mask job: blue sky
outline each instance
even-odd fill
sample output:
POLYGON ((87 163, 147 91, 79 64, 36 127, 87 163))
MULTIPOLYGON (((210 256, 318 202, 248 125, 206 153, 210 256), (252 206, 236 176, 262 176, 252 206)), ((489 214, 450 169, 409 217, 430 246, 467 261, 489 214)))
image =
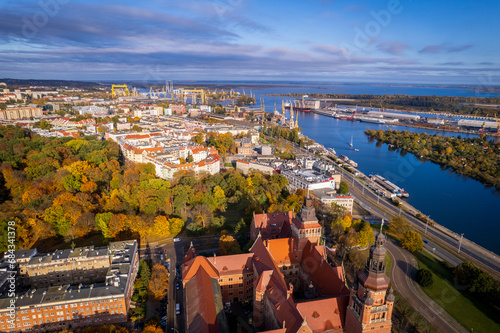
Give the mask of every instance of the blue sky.
POLYGON ((414 83, 500 84, 500 19, 500 1, 394 0, 339 1, 333 0, 286 1, 256 0, 173 1, 157 0, 141 1, 117 0, 19 0, 0 2, 0 77, 52 79, 117 80, 294 80, 414 83))

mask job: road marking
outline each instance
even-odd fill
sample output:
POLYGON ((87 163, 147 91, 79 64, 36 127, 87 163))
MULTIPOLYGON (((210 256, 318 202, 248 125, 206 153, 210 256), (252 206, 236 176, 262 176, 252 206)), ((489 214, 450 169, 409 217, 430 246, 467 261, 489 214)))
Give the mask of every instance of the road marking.
MULTIPOLYGON (((425 300, 423 300, 417 292, 413 284, 410 280, 408 272, 409 272, 410 266, 408 259, 404 253, 404 252, 400 250, 396 245, 391 244, 397 252, 398 251, 405 260, 406 268, 404 279, 410 291, 418 300, 424 304, 426 304, 425 300)), ((460 332, 445 319, 440 313, 440 311, 434 312, 432 308, 428 307, 429 311, 430 310, 440 318, 443 323, 444 323, 455 332, 460 332)), ((394 262, 391 268, 391 273, 394 283, 397 279, 394 277, 396 266, 394 262)), ((436 302, 432 300, 441 310, 445 312, 445 310, 440 307, 436 302)), ((391 252, 387 246, 387 250, 394 256, 391 252)), ((397 259, 396 262, 397 264, 397 259)), ((431 321, 433 320, 428 320, 431 321)))

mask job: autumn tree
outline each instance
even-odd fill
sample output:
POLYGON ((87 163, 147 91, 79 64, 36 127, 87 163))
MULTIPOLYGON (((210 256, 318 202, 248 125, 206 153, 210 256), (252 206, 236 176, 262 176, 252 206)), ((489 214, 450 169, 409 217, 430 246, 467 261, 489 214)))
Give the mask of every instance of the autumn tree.
POLYGON ((184 222, 182 219, 178 218, 171 218, 169 219, 170 229, 170 234, 175 237, 176 236, 181 232, 183 227, 184 227, 184 222))
POLYGON ((219 251, 220 255, 226 255, 237 254, 241 253, 241 249, 239 244, 233 236, 224 234, 220 237, 219 242, 219 251))
POLYGON ((359 228, 357 232, 358 240, 358 245, 361 247, 365 247, 370 244, 374 242, 374 236, 372 228, 370 226, 369 222, 365 221, 363 221, 360 228, 358 227, 359 228))
POLYGON ((157 235, 161 237, 166 237, 170 235, 170 223, 167 218, 167 217, 160 215, 154 219, 154 233, 157 235))
POLYGON ((419 233, 414 231, 409 230, 411 231, 406 231, 403 235, 401 242, 402 246, 406 249, 412 252, 418 251, 423 249, 423 242, 421 237, 419 233))
POLYGON ((397 236, 402 236, 406 232, 410 230, 410 226, 406 220, 404 216, 393 217, 389 222, 389 227, 388 231, 391 233, 395 234, 397 236))
POLYGON ((156 300, 160 300, 167 294, 168 290, 169 281, 169 277, 167 269, 161 264, 158 263, 153 266, 150 279, 149 281, 148 290, 151 296, 156 300))

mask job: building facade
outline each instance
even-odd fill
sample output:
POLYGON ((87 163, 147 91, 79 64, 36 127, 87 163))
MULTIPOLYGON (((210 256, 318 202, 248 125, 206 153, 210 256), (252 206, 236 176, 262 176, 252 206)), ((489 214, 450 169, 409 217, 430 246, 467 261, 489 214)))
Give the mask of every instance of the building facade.
POLYGON ((63 258, 65 251, 56 251, 50 255, 35 254, 24 267, 28 267, 25 276, 41 287, 32 287, 28 289, 22 285, 18 286, 19 290, 15 296, 7 294, 0 298, 0 331, 4 332, 35 331, 43 332, 107 324, 126 322, 130 305, 130 301, 134 290, 133 286, 138 270, 139 263, 138 250, 138 244, 136 240, 111 242, 108 247, 100 249, 78 248, 73 250, 78 256, 63 258), (106 266, 106 274, 94 274, 90 272, 95 268, 96 273, 101 271, 106 266), (30 262, 37 262, 37 265, 44 265, 42 270, 30 262), (39 261, 40 256, 51 259, 39 261), (88 271, 87 277, 79 272, 88 271), (41 277, 47 277, 47 279, 37 280, 41 277), (96 280, 89 281, 91 276, 96 280), (72 273, 68 274, 70 266, 72 273), (90 253, 93 251, 101 253, 90 253))

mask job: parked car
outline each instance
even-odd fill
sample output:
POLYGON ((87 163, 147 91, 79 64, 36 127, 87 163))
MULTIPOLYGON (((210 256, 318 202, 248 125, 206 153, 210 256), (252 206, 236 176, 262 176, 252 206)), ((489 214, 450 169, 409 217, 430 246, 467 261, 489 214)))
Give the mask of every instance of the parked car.
POLYGON ((180 303, 177 303, 176 306, 176 314, 179 315, 180 313, 180 303))
POLYGON ((176 237, 175 239, 174 237, 174 242, 181 242, 181 239, 176 237))

